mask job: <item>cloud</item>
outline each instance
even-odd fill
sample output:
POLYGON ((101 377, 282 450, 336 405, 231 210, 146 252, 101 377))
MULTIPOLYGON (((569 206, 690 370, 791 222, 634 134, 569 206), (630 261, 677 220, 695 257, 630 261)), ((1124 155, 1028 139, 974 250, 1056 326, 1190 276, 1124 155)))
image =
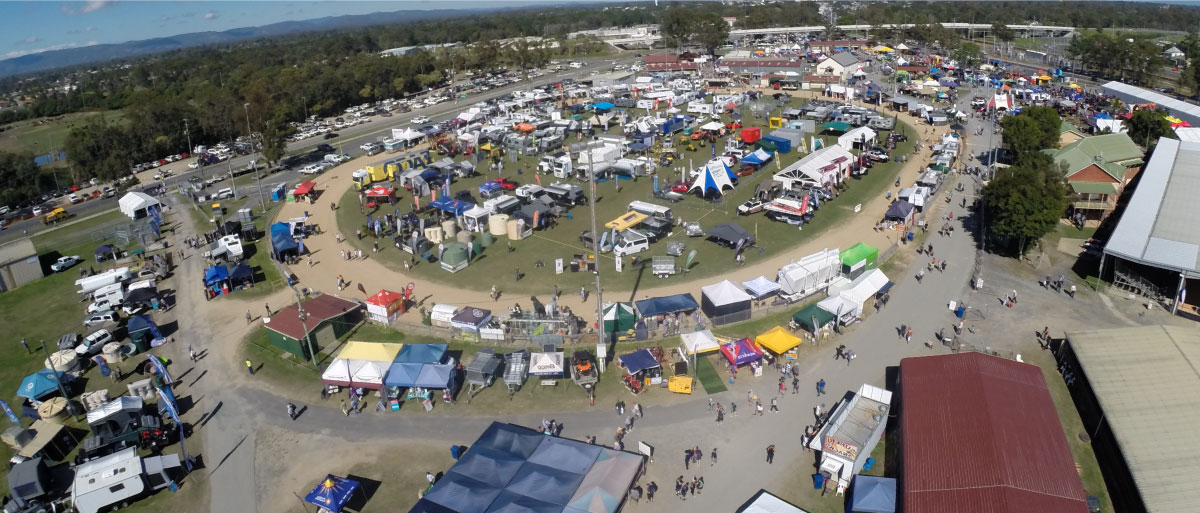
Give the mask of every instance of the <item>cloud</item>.
POLYGON ((206 20, 212 20, 218 17, 214 12, 210 11, 204 14, 203 18, 206 20))
POLYGON ((13 58, 50 51, 97 45, 98 41, 89 41, 82 44, 73 42, 54 45, 40 48, 24 50, 17 50, 8 52, 3 54, 3 58, 8 59, 13 58))
POLYGON ((36 36, 32 36, 32 35, 17 43, 18 44, 29 44, 37 42, 40 39, 36 36))
POLYGON ((168 21, 173 18, 171 16, 163 15, 160 17, 160 21, 164 22, 168 21))
POLYGON ((62 12, 69 15, 77 15, 91 13, 110 7, 116 3, 115 0, 86 0, 80 5, 77 3, 64 3, 61 7, 62 12))

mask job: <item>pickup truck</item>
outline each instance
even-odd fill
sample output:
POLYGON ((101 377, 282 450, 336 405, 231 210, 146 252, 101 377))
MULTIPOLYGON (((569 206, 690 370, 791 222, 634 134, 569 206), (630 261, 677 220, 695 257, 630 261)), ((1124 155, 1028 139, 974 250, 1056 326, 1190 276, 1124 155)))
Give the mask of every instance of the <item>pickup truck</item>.
POLYGON ((324 167, 319 164, 310 164, 299 170, 298 172, 302 174, 318 174, 324 171, 324 167))
POLYGON ((369 142, 371 143, 366 143, 360 146, 360 149, 364 151, 366 155, 370 156, 378 154, 382 152, 384 148, 383 148, 382 144, 375 142, 369 142))
POLYGON ((83 261, 78 255, 74 255, 72 256, 64 256, 60 257, 51 265, 51 269, 55 272, 61 272, 83 261))

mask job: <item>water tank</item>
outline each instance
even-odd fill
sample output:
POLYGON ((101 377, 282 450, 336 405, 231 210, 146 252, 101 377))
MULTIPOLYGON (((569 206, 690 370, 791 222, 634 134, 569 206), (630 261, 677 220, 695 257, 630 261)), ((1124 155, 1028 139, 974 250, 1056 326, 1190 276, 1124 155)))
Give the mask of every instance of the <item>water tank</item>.
POLYGON ((441 226, 445 234, 445 239, 450 239, 454 237, 458 232, 458 228, 454 220, 442 221, 441 226))
POLYGON ((490 234, 497 237, 503 236, 507 234, 507 224, 509 220, 509 216, 506 214, 494 214, 489 217, 488 224, 490 234))
POLYGON ((119 354, 122 344, 118 342, 109 342, 102 347, 102 354, 107 363, 113 364, 121 361, 121 358, 119 354))
POLYGON ((46 369, 53 369, 60 372, 73 372, 78 370, 79 362, 78 356, 74 349, 67 349, 54 352, 44 362, 46 369))
POLYGON ((494 237, 490 231, 486 231, 481 234, 480 241, 481 246, 484 248, 490 247, 495 241, 494 237))
POLYGON ((521 225, 519 221, 510 219, 507 224, 507 233, 509 240, 521 240, 521 225))
POLYGON ((456 237, 458 242, 466 244, 471 244, 473 237, 472 232, 467 231, 463 231, 457 233, 456 237))

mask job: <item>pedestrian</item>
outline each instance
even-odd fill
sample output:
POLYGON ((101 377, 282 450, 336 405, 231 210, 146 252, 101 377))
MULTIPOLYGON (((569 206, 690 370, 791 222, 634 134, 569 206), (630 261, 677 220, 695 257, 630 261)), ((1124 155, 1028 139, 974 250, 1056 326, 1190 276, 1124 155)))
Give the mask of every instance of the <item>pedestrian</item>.
POLYGON ((826 384, 824 379, 823 378, 818 381, 816 385, 817 387, 817 396, 824 395, 825 393, 824 389, 826 384))
POLYGON ((716 421, 719 425, 723 422, 724 418, 724 414, 723 410, 718 410, 717 412, 716 421))
POLYGON ((633 429, 633 425, 635 417, 631 415, 625 419, 625 431, 630 433, 633 429))
POLYGON ((711 452, 710 455, 710 466, 715 466, 716 463, 718 459, 718 451, 716 447, 714 447, 711 452))
POLYGON ((1016 303, 1017 301, 1017 292, 1014 288, 1011 293, 1011 298, 1012 302, 1016 303))
POLYGON ((245 363, 246 366, 250 375, 254 375, 255 371, 252 363, 250 360, 246 360, 245 363))
POLYGON ((310 254, 306 256, 307 260, 307 263, 310 268, 313 266, 312 258, 311 254, 310 254))
POLYGON ((911 342, 911 341, 913 334, 913 330, 910 326, 907 331, 906 336, 906 342, 911 342))
POLYGON ((192 349, 194 348, 190 345, 189 344, 188 349, 189 357, 194 364, 197 360, 197 353, 192 349))
POLYGON ((825 405, 822 403, 814 407, 814 414, 818 425, 821 421, 821 417, 822 411, 825 405))
POLYGON ((1049 340, 1049 331, 1048 326, 1045 326, 1041 333, 1040 334, 1040 338, 1043 340, 1049 340))
POLYGON ((753 391, 752 389, 747 391, 747 395, 748 403, 753 406, 755 396, 754 395, 753 391))
POLYGON ((716 408, 716 404, 713 398, 709 396, 707 407, 707 411, 711 412, 712 411, 716 408))
POLYGON ((351 405, 350 403, 351 410, 353 410, 356 414, 360 412, 359 405, 359 399, 358 395, 354 395, 351 400, 351 405))
POLYGON ((835 359, 839 359, 843 357, 844 355, 845 345, 839 345, 836 349, 835 359))
POLYGON ((27 354, 31 354, 32 352, 28 346, 26 338, 23 337, 20 341, 20 343, 27 352, 27 354))
POLYGON ((580 290, 580 294, 581 302, 586 302, 587 296, 587 292, 585 286, 581 286, 580 290))
POLYGON ((648 485, 646 489, 646 496, 648 502, 653 502, 654 496, 658 489, 658 487, 656 483, 652 481, 648 485))
POLYGON ((643 411, 641 405, 635 402, 633 408, 633 412, 635 416, 640 420, 643 416, 643 411))
POLYGON ((289 418, 293 422, 296 418, 296 414, 297 410, 295 405, 292 403, 287 403, 287 410, 289 418))
POLYGON ((1069 292, 1070 296, 1073 299, 1075 297, 1076 291, 1076 286, 1071 284, 1069 292))
POLYGON ((786 386, 785 379, 786 378, 782 377, 780 379, 778 392, 778 396, 782 396, 785 395, 786 391, 786 386))
POLYGON ((557 284, 553 285, 553 289, 552 298, 558 299, 559 295, 559 290, 557 284))
POLYGON ((779 412, 777 401, 778 398, 772 398, 770 407, 771 411, 775 412, 779 412))
POLYGON ((693 458, 693 453, 692 449, 685 449, 685 470, 690 469, 690 464, 693 458))
POLYGON ((775 445, 771 444, 766 449, 766 460, 768 464, 773 464, 773 460, 775 453, 775 445))
POLYGON ((905 338, 907 331, 907 326, 903 323, 899 328, 899 329, 898 333, 901 338, 905 338))
POLYGON ((345 400, 343 398, 340 405, 342 411, 344 415, 348 417, 350 411, 348 406, 345 400))
POLYGON ((799 377, 794 376, 792 380, 792 394, 794 395, 798 393, 799 384, 800 382, 798 378, 799 377))
POLYGON ((737 406, 736 402, 731 402, 731 407, 730 412, 731 416, 736 416, 736 410, 737 406))
POLYGON ((853 351, 849 351, 846 356, 847 367, 848 366, 849 366, 851 362, 856 356, 855 352, 853 351))
POLYGON ((492 284, 491 288, 490 295, 494 301, 498 301, 498 299, 499 295, 498 290, 495 284, 492 284))
POLYGON ((755 406, 756 408, 756 415, 761 416, 763 415, 764 411, 763 405, 762 405, 761 401, 758 401, 755 406))
POLYGON ((266 317, 270 317, 272 313, 272 312, 269 306, 269 303, 265 303, 264 306, 266 313, 266 317))
POLYGON ((515 269, 515 281, 519 281, 521 277, 521 273, 519 267, 515 269))
POLYGON ((435 480, 435 476, 431 472, 427 472, 425 476, 427 480, 430 484, 434 484, 435 480))

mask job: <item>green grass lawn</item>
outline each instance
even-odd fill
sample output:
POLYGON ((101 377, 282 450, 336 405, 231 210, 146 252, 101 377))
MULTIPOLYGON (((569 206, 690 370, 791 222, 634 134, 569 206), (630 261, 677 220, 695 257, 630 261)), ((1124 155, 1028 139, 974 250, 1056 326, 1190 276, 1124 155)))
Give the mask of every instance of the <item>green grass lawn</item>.
POLYGON ((83 112, 68 114, 52 118, 41 118, 19 122, 8 125, 4 131, 0 133, 0 151, 19 152, 26 151, 37 154, 44 154, 53 150, 58 151, 62 150, 65 139, 72 128, 83 125, 87 119, 101 115, 112 121, 121 121, 125 118, 121 111, 107 111, 105 112, 83 112))
MULTIPOLYGON (((421 262, 410 272, 423 278, 485 291, 494 284, 505 294, 547 293, 555 285, 566 291, 595 283, 590 273, 554 274, 554 260, 561 257, 566 263, 587 252, 577 240, 581 232, 591 227, 588 206, 577 206, 554 227, 536 231, 530 239, 511 242, 515 251, 507 252, 508 238, 498 238, 494 245, 483 250, 467 268, 453 274, 444 271, 439 264, 421 262), (518 282, 515 277, 518 267, 525 276, 518 282), (536 261, 542 261, 546 267, 535 268, 536 261)), ((727 194, 720 203, 710 203, 692 195, 670 206, 676 217, 689 222, 699 221, 705 229, 723 223, 735 222, 757 237, 757 246, 764 252, 746 251, 747 263, 772 256, 820 235, 853 215, 855 206, 883 193, 894 180, 902 164, 893 162, 876 164, 867 177, 847 181, 849 188, 832 202, 823 202, 815 218, 800 230, 794 226, 772 221, 761 215, 737 216, 736 207, 752 196, 756 185, 770 182, 773 173, 799 159, 803 155, 793 151, 751 176, 742 178, 737 188, 727 194)), ((667 242, 685 242, 687 251, 698 250, 690 275, 691 279, 718 276, 733 264, 734 252, 698 237, 689 239, 679 227, 672 235, 652 244, 650 250, 636 255, 647 261, 644 269, 632 268, 632 256, 626 256, 624 272, 616 273, 613 254, 600 255, 600 264, 606 285, 619 290, 635 290, 639 287, 660 284, 648 270, 650 256, 664 254, 667 242)), ((356 191, 350 190, 341 195, 337 215, 338 230, 355 246, 362 249, 398 271, 411 256, 395 248, 387 237, 379 240, 380 252, 371 252, 376 239, 368 234, 362 240, 355 240, 355 229, 365 227, 365 215, 359 211, 356 191)), ((621 180, 619 192, 612 181, 597 184, 596 218, 599 229, 603 232, 605 223, 627 212, 629 202, 637 200, 665 203, 652 197, 652 179, 642 176, 637 181, 621 180)), ((669 187, 690 162, 697 167, 708 161, 711 153, 708 148, 682 152, 682 166, 659 169, 660 187, 669 187)), ((520 183, 533 183, 537 159, 533 157, 520 157, 516 164, 505 162, 505 176, 520 183)), ((456 181, 451 190, 469 190, 479 200, 477 186, 490 177, 484 176, 456 181)), ((382 207, 364 213, 377 216, 398 210, 402 213, 410 211, 411 197, 405 195, 395 207, 382 207)), ((911 154, 913 143, 909 141, 900 144, 893 155, 911 154)), ((545 186, 557 180, 549 175, 540 179, 545 186)), ((911 135, 916 132, 901 123, 897 128, 911 135)), ((827 144, 836 141, 834 137, 823 137, 827 144)), ((684 257, 675 259, 682 266, 684 257)))

